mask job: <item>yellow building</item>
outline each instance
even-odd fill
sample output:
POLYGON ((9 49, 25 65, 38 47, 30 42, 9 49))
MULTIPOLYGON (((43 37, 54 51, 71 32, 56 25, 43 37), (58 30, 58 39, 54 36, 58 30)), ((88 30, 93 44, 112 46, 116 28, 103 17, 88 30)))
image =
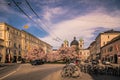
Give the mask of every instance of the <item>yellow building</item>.
POLYGON ((44 48, 43 48, 46 54, 49 53, 53 52, 52 51, 52 46, 49 44, 44 42, 44 48))
POLYGON ((30 49, 35 46, 37 47, 41 46, 44 50, 46 53, 52 50, 52 46, 47 43, 42 41, 38 38, 27 32, 26 31, 17 29, 5 23, 0 23, 0 43, 1 41, 0 46, 0 50, 2 55, 2 59, 1 62, 16 62, 20 60, 22 59, 20 58, 24 58, 24 57, 29 49, 30 49))
POLYGON ((0 23, 0 31, 1 35, 0 39, 3 39, 3 45, 4 47, 2 49, 2 58, 1 62, 13 62, 11 61, 15 62, 16 62, 16 61, 19 55, 20 58, 21 56, 21 31, 5 23, 0 23))
POLYGON ((89 60, 88 59, 89 55, 90 57, 90 53, 89 49, 80 49, 78 54, 79 54, 80 59, 83 61, 89 60))
POLYGON ((108 61, 114 63, 119 63, 120 65, 120 36, 118 36, 114 38, 101 48, 101 53, 102 53, 101 57, 103 61, 108 61))

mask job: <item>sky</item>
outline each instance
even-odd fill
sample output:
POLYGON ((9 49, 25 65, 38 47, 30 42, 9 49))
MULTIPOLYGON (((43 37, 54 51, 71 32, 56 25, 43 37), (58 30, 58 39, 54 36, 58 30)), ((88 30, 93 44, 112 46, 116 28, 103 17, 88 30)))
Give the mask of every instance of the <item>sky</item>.
POLYGON ((73 39, 74 35, 78 41, 81 37, 84 41, 84 47, 87 48, 90 44, 91 42, 95 40, 95 39, 98 34, 107 30, 113 29, 119 31, 120 31, 120 0, 0 0, 0 22, 5 22, 18 29, 22 30, 22 29, 32 34, 42 40, 48 43, 52 46, 53 46, 53 49, 58 49, 64 41, 64 40, 68 40, 69 42, 70 43, 73 39), (29 25, 29 28, 26 29, 22 27, 25 25, 29 25), (22 11, 18 8, 19 6, 22 10, 22 11), (16 5, 17 3, 17 7, 16 5))

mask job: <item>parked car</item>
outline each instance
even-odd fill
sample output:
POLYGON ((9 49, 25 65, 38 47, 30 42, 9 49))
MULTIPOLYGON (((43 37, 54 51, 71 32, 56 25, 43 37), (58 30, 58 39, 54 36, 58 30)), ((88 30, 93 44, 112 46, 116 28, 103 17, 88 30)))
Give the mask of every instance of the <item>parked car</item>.
POLYGON ((34 65, 40 65, 44 63, 43 60, 37 59, 35 60, 30 61, 31 64, 34 65))
POLYGON ((98 61, 97 60, 94 60, 93 59, 92 64, 97 65, 98 63, 98 61))

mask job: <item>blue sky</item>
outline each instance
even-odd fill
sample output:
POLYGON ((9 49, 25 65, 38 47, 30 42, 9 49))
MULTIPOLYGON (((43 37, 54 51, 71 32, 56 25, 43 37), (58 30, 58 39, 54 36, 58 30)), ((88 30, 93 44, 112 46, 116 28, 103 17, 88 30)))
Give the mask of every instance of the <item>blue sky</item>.
POLYGON ((64 40, 68 40, 70 42, 72 41, 74 36, 76 36, 78 41, 81 38, 83 38, 85 42, 85 47, 88 47, 89 45, 95 38, 100 32, 111 29, 120 30, 120 0, 27 0, 33 9, 37 14, 38 15, 37 17, 27 4, 25 0, 14 0, 14 1, 18 3, 18 5, 29 17, 29 18, 20 11, 14 3, 13 0, 5 0, 0 0, 0 22, 5 22, 19 29, 23 29, 38 37, 39 38, 44 41, 47 42, 53 46, 53 48, 59 48, 63 42, 64 40), (27 24, 29 27, 28 29, 24 29, 23 26, 27 24), (9 3, 10 5, 7 4, 9 3))

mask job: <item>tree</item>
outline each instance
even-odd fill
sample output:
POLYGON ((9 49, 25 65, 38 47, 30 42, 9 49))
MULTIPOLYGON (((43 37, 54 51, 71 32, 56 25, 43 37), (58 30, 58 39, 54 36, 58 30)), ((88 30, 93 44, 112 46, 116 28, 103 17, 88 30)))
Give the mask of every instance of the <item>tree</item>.
POLYGON ((73 47, 63 47, 61 48, 60 48, 58 52, 59 52, 60 55, 62 60, 69 63, 70 61, 75 59, 79 56, 78 55, 76 51, 73 47))
POLYGON ((28 52, 26 56, 26 59, 31 61, 32 60, 37 60, 37 59, 41 60, 45 59, 46 54, 45 53, 43 49, 44 48, 38 47, 35 47, 31 48, 28 52))
POLYGON ((46 54, 46 58, 47 62, 54 62, 59 60, 60 59, 60 55, 59 55, 58 51, 54 52, 53 52, 46 54))

